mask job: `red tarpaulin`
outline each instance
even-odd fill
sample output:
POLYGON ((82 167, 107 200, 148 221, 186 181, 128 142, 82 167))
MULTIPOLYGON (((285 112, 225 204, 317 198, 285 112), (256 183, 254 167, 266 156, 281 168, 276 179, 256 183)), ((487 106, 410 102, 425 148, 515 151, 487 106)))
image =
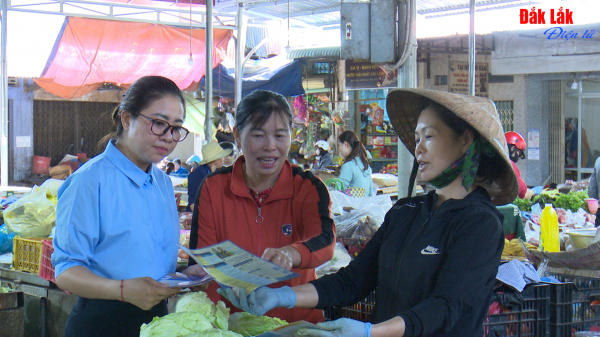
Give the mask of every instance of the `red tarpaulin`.
MULTIPOLYGON (((205 29, 192 29, 192 43, 193 65, 188 64, 190 52, 190 30, 153 24, 91 19, 76 17, 69 17, 59 42, 51 56, 50 64, 40 79, 35 80, 37 84, 52 94, 68 99, 80 97, 97 89, 104 83, 113 83, 117 85, 129 85, 142 76, 151 75, 160 75, 173 80, 180 88, 193 91, 197 90, 200 80, 205 74, 205 29)), ((213 29, 213 67, 218 66, 222 60, 232 34, 232 30, 213 29)))

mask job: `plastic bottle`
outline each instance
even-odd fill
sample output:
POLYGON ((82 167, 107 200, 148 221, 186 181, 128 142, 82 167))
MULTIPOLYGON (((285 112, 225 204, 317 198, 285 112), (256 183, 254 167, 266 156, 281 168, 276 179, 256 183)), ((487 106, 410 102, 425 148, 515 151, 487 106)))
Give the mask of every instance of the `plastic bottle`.
POLYGON ((548 252, 560 252, 559 239, 558 221, 556 212, 554 209, 552 204, 546 204, 542 212, 540 219, 540 250, 544 250, 548 252))

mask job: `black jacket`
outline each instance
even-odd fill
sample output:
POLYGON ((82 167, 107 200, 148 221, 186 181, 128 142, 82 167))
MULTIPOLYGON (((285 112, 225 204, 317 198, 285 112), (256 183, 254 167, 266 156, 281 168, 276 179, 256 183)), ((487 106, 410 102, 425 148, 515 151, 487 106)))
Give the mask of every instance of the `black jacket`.
POLYGON ((381 227, 357 258, 336 274, 327 276, 312 282, 319 294, 318 308, 325 308, 335 305, 349 305, 359 302, 377 287, 373 323, 379 323, 400 315, 406 322, 405 336, 454 336, 463 337, 483 335, 482 325, 487 313, 504 242, 502 222, 502 215, 498 212, 484 189, 479 188, 462 199, 445 201, 436 211, 437 194, 432 192, 425 196, 401 199, 388 212, 381 227))

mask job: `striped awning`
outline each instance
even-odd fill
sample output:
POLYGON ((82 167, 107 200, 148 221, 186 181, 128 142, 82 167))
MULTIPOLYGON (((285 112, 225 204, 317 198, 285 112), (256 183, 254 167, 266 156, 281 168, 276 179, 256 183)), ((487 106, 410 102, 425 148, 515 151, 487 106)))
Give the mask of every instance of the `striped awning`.
POLYGON ((293 49, 287 56, 288 59, 313 58, 323 58, 339 60, 340 58, 340 46, 334 46, 332 47, 319 47, 307 48, 293 49))

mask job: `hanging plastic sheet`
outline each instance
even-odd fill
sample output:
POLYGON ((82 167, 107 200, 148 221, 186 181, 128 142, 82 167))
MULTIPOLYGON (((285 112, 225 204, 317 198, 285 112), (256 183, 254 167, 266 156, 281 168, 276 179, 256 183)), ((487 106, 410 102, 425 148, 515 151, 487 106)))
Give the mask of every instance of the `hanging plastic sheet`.
MULTIPOLYGON (((193 29, 191 33, 193 61, 193 65, 188 64, 190 53, 190 30, 155 24, 93 19, 78 17, 68 17, 50 57, 41 79, 35 80, 38 85, 55 95, 68 99, 80 97, 95 90, 105 83, 113 83, 119 86, 129 85, 142 76, 151 75, 159 75, 172 79, 182 90, 197 91, 200 80, 205 75, 205 29, 193 29)), ((213 65, 220 65, 232 34, 232 30, 214 29, 213 36, 213 65)))

